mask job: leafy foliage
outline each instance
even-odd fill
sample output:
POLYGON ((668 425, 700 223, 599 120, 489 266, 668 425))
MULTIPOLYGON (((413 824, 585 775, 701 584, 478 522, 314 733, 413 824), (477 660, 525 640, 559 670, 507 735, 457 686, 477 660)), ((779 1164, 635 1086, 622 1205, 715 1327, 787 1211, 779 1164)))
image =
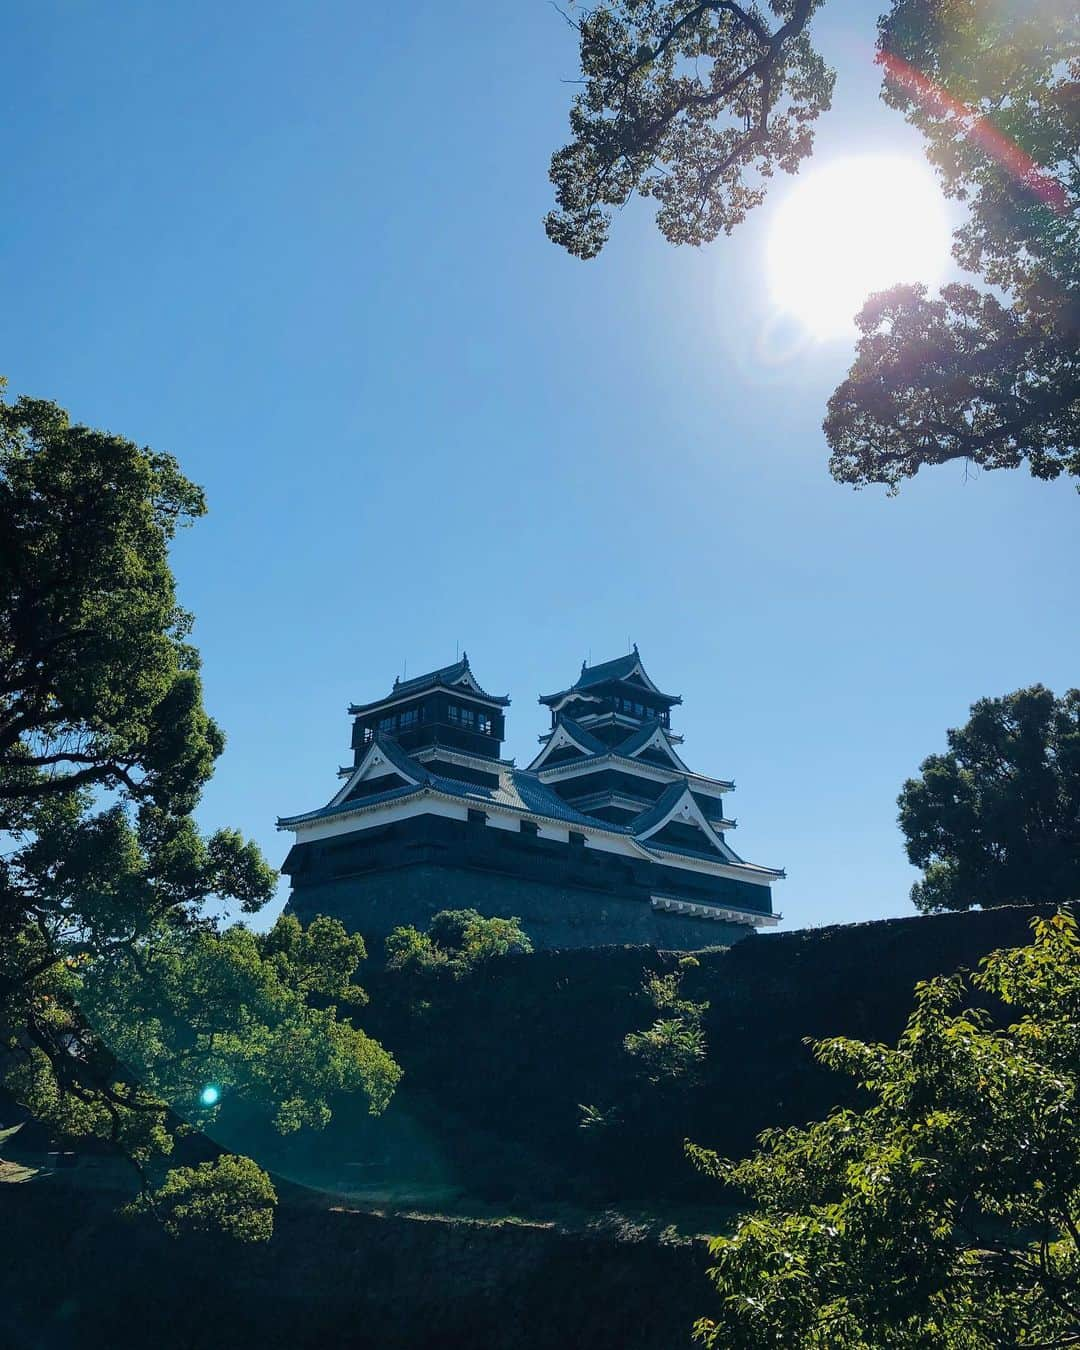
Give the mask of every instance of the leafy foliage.
POLYGON ((995 1030, 986 1011, 961 1006, 968 982, 959 974, 918 985, 914 1012, 896 1048, 839 1039, 814 1044, 819 1061, 858 1080, 874 1101, 865 1112, 840 1111, 806 1128, 766 1131, 754 1156, 735 1164, 689 1144, 688 1151, 701 1170, 750 1196, 754 1205, 730 1235, 713 1239, 711 1277, 721 1299, 718 1312, 696 1324, 697 1338, 711 1350, 772 1346, 864 1350, 880 1346, 974 1350, 994 1346, 1063 1347, 1077 1343, 1080 1327, 1080 946, 1071 916, 1036 921, 1032 945, 991 954, 969 984, 1015 1009, 1018 1020, 1003 1030, 995 1030))
POLYGON ((812 148, 812 123, 829 105, 834 77, 810 45, 806 27, 822 0, 774 0, 770 7, 779 22, 773 27, 757 3, 736 4, 729 0, 616 0, 586 11, 578 22, 583 87, 569 113, 573 140, 553 156, 551 172, 559 206, 546 219, 548 237, 582 259, 597 255, 607 238, 612 207, 622 206, 635 191, 659 201, 658 225, 671 242, 701 243, 733 229, 764 196, 763 181, 778 169, 793 173, 812 148))
MULTIPOLYGON (((894 0, 878 24, 878 58, 884 73, 883 98, 920 131, 946 193, 966 205, 967 219, 956 232, 954 252, 959 264, 983 284, 950 284, 934 299, 920 286, 901 286, 869 299, 857 321, 861 332, 855 363, 829 403, 825 425, 833 477, 854 486, 882 483, 892 492, 922 467, 962 459, 987 470, 1026 464, 1035 477, 1080 476, 1080 36, 1075 0, 1021 4, 998 0, 894 0)), ((810 42, 809 25, 819 0, 772 0, 773 28, 762 4, 715 0, 606 0, 580 18, 582 88, 571 110, 572 141, 551 162, 559 209, 546 218, 549 237, 583 259, 597 255, 607 237, 612 207, 623 206, 635 190, 659 200, 658 227, 671 242, 699 244, 729 231, 763 198, 766 181, 778 168, 793 173, 812 150, 812 124, 830 103, 833 78, 810 42)))
POLYGON ((46 401, 22 398, 11 404, 0 399, 0 733, 0 829, 17 823, 20 804, 83 786, 124 787, 144 800, 190 810, 223 745, 222 733, 203 710, 196 651, 186 640, 192 619, 177 604, 167 548, 176 530, 205 512, 204 494, 181 474, 175 460, 114 435, 71 424, 65 411, 46 401))
MULTIPOLYGON (((11 848, 0 860, 0 1041, 8 1083, 39 1119, 58 1132, 107 1140, 133 1162, 150 1208, 160 1164, 188 1124, 210 1125, 221 1099, 240 1095, 284 1132, 326 1123, 335 1093, 360 1090, 374 1112, 383 1109, 401 1073, 389 1054, 336 1011, 338 1001, 361 1005, 364 993, 351 981, 365 948, 336 922, 318 918, 305 930, 289 917, 261 936, 238 926, 220 931, 211 907, 228 901, 253 914, 273 895, 277 877, 255 846, 228 828, 203 836, 191 815, 225 740, 202 706, 197 654, 185 640, 191 620, 177 607, 167 548, 177 526, 203 513, 202 493, 181 475, 174 459, 77 425, 52 403, 23 399, 0 409, 0 825, 11 848)), ((223 1226, 238 1235, 264 1235, 274 1190, 250 1160, 234 1159, 165 1181, 157 1190, 172 1229, 226 1215, 230 1185, 238 1208, 223 1226)))
POLYGON ((965 909, 975 905, 1048 901, 1080 897, 1080 690, 1069 690, 1060 700, 1040 684, 1000 698, 978 701, 966 726, 948 732, 948 753, 928 757, 921 766, 921 777, 907 781, 899 797, 900 819, 910 861, 924 870, 924 878, 912 888, 912 901, 923 911, 965 909))
POLYGON ((693 1002, 681 997, 681 983, 689 963, 697 964, 693 957, 686 957, 680 964, 682 969, 666 974, 649 974, 644 985, 644 993, 655 1010, 661 1014, 646 1030, 628 1033, 624 1039, 625 1052, 640 1062, 648 1081, 654 1084, 690 1079, 707 1054, 707 1043, 701 1020, 709 1006, 708 1002, 693 1002))
POLYGON ((197 1166, 173 1169, 160 1187, 143 1197, 131 1207, 134 1212, 152 1212, 171 1236, 178 1237, 191 1232, 222 1233, 237 1240, 248 1242, 269 1241, 273 1230, 273 1214, 277 1197, 270 1178, 248 1158, 227 1155, 197 1166))
POLYGON ((402 926, 393 930, 386 939, 386 969, 421 971, 446 970, 458 976, 494 958, 517 952, 526 953, 533 949, 517 918, 484 917, 474 909, 440 911, 433 916, 427 934, 411 926, 402 926))
POLYGON ((982 0, 898 0, 880 24, 879 56, 885 72, 884 98, 924 134, 928 156, 947 194, 966 203, 968 218, 956 233, 954 253, 960 265, 1003 293, 1004 299, 969 284, 947 286, 935 301, 920 287, 900 287, 870 300, 858 320, 862 335, 855 364, 831 400, 825 425, 834 477, 853 484, 884 483, 892 490, 923 466, 963 458, 986 470, 1027 464, 1034 477, 1080 476, 1080 107, 1080 29, 1074 0, 1045 0, 1037 5, 986 3, 982 0))
POLYGON ((830 400, 825 429, 832 450, 830 468, 836 480, 853 484, 882 483, 895 493, 901 481, 925 467, 963 458, 983 469, 1016 468, 1026 460, 1033 477, 1051 480, 1066 471, 1080 476, 1080 383, 1076 361, 1080 329, 1073 314, 1003 304, 997 297, 968 285, 944 286, 939 299, 929 299, 924 286, 902 286, 869 299, 857 319, 862 336, 855 366, 830 400))

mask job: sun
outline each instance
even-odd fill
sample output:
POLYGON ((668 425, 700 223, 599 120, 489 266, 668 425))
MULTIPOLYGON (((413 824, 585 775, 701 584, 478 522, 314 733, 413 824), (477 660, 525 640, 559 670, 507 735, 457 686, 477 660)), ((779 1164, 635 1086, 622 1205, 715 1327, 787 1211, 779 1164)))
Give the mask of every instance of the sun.
POLYGON ((848 338, 855 330, 854 317, 869 294, 900 283, 922 282, 933 287, 945 277, 950 255, 950 222, 943 197, 927 164, 916 159, 899 156, 866 155, 844 158, 816 168, 798 182, 779 207, 768 241, 768 274, 773 303, 817 338, 848 338))

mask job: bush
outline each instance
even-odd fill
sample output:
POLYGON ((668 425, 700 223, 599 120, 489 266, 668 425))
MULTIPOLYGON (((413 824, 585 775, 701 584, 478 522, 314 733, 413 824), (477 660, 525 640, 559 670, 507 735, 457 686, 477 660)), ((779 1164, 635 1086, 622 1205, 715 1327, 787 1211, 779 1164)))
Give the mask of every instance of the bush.
POLYGON ((494 958, 510 954, 532 952, 532 945, 516 918, 485 917, 473 909, 439 911, 433 916, 428 932, 424 934, 412 926, 402 926, 393 930, 386 940, 387 969, 398 970, 429 971, 447 969, 457 977, 494 958))

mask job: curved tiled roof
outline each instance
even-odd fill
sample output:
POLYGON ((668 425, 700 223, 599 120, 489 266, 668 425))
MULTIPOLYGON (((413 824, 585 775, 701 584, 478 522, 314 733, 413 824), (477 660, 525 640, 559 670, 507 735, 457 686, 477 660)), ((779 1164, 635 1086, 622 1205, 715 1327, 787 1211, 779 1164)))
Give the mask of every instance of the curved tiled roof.
MULTIPOLYGON (((708 862, 717 862, 717 853, 709 851, 694 849, 688 846, 672 844, 666 842, 662 845, 654 845, 650 840, 638 841, 638 846, 654 858, 661 859, 665 854, 696 859, 708 862)), ((731 860, 724 859, 720 861, 725 865, 738 868, 761 875, 781 879, 786 877, 785 869, 775 869, 748 862, 732 852, 731 860)))
POLYGON ((278 819, 278 828, 291 828, 295 826, 420 794, 429 789, 479 807, 485 804, 499 805, 531 815, 541 816, 564 824, 603 829, 610 833, 630 834, 628 826, 617 825, 586 815, 568 804, 534 774, 510 766, 498 765, 498 785, 493 788, 432 772, 397 749, 397 754, 406 764, 402 766, 388 754, 388 759, 417 781, 415 786, 406 785, 355 799, 348 799, 302 814, 278 819))
MULTIPOLYGON (((292 829, 432 793, 455 799, 473 808, 501 807, 522 815, 595 832, 625 837, 646 854, 660 861, 667 854, 743 868, 764 877, 783 877, 785 872, 744 862, 724 841, 723 846, 729 857, 719 858, 715 852, 667 842, 660 843, 640 837, 667 817, 685 793, 693 796, 691 782, 683 776, 665 788, 658 800, 626 824, 591 816, 569 804, 535 772, 503 761, 487 761, 484 767, 498 779, 493 787, 457 779, 448 774, 434 772, 404 751, 393 738, 378 733, 371 744, 400 775, 414 781, 360 797, 336 799, 316 810, 277 819, 278 828, 292 829)), ((598 754, 611 755, 609 748, 570 718, 559 718, 575 738, 598 754)), ((660 724, 653 721, 617 748, 623 750, 646 732, 651 735, 660 724)))
POLYGON ((584 749, 593 754, 606 753, 609 749, 606 743, 582 726, 579 722, 563 713, 558 713, 554 727, 543 738, 545 742, 550 740, 560 727, 564 728, 573 739, 584 749))
MULTIPOLYGON (((372 710, 391 700, 395 700, 438 687, 455 688, 466 674, 476 683, 469 664, 467 654, 463 654, 462 658, 454 663, 431 672, 405 680, 395 679, 391 692, 382 699, 360 705, 350 705, 350 715, 356 715, 372 710)), ((470 690, 474 697, 499 706, 510 706, 509 696, 498 696, 487 693, 477 684, 478 692, 470 690)))
POLYGON ((646 745, 659 730, 664 733, 665 744, 672 758, 672 765, 688 773, 692 772, 675 752, 666 734, 666 730, 659 719, 651 719, 623 741, 616 744, 610 752, 624 758, 633 758, 637 750, 646 745))
POLYGON ((576 682, 568 688, 553 694, 540 697, 539 702, 546 704, 556 701, 573 692, 585 691, 609 682, 626 680, 634 670, 639 667, 654 697, 671 704, 681 703, 681 697, 662 693, 652 682, 645 672, 636 644, 631 653, 593 666, 583 663, 581 672, 576 682))
POLYGON ((664 819, 689 789, 685 781, 677 781, 667 787, 653 805, 644 811, 630 822, 630 827, 635 835, 640 835, 664 819))

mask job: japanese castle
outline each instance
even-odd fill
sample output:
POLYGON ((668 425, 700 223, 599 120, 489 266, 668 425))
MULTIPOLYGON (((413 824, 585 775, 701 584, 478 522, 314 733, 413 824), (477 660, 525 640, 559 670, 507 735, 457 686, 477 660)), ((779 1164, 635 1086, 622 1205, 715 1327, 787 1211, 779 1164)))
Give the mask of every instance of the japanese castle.
POLYGON ((373 946, 399 924, 425 925, 438 909, 472 907, 487 915, 517 916, 537 948, 643 943, 679 950, 732 942, 774 922, 770 888, 785 873, 742 860, 726 840, 736 823, 725 815, 724 798, 735 784, 690 770, 677 749, 683 739, 671 729, 671 711, 682 699, 662 692, 648 676, 636 647, 626 656, 583 668, 573 685, 539 699, 550 710, 550 727, 528 769, 501 756, 509 698, 485 692, 471 671, 468 657, 418 678, 396 681, 385 698, 351 707, 353 763, 338 772, 344 783, 325 807, 278 820, 278 828, 296 833, 283 869, 291 879, 290 909, 305 921, 320 913, 338 917, 373 946))

